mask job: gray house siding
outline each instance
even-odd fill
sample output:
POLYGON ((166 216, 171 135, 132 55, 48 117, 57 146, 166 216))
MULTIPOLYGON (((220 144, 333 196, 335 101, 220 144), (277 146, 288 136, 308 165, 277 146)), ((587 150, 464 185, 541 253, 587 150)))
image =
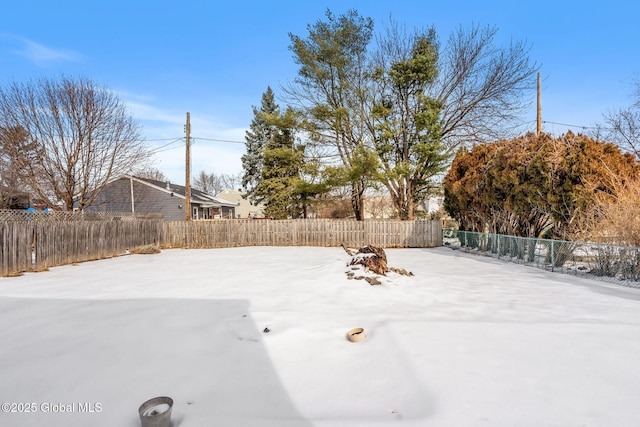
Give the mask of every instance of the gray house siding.
POLYGON ((104 187, 102 191, 91 205, 84 209, 88 211, 119 212, 159 212, 164 215, 164 219, 169 221, 184 220, 185 218, 184 206, 185 202, 184 198, 170 192, 166 192, 140 182, 123 177, 113 181, 104 187), (133 183, 133 206, 131 200, 131 186, 133 183))
MULTIPOLYGON (((85 208, 86 211, 121 212, 162 213, 166 221, 180 221, 185 220, 185 198, 183 194, 184 187, 173 184, 124 176, 108 183, 103 189, 91 205, 85 208), (133 193, 133 205, 132 202, 132 191, 133 193)), ((200 192, 194 191, 191 200, 191 218, 198 219, 212 219, 214 215, 224 218, 234 218, 234 207, 224 205, 212 207, 213 201, 206 198, 207 196, 200 192), (203 202, 195 201, 194 197, 203 202)))

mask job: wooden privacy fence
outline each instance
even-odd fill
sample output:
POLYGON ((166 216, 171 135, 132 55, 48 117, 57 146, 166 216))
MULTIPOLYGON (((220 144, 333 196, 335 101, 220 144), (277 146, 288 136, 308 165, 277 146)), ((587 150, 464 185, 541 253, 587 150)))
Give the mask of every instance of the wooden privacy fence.
POLYGON ((154 244, 164 247, 195 248, 215 248, 245 246, 337 246, 341 244, 351 247, 358 247, 368 244, 385 248, 404 247, 433 247, 442 245, 442 227, 440 221, 346 220, 239 220, 172 222, 165 222, 157 218, 152 219, 112 216, 112 218, 99 220, 45 221, 28 220, 0 221, 0 276, 16 275, 26 271, 41 271, 50 267, 116 256, 138 247, 154 244))
POLYGON ((153 244, 160 244, 162 231, 162 221, 158 219, 142 220, 62 221, 43 222, 33 221, 0 221, 0 276, 9 276, 19 274, 24 271, 35 271, 44 270, 50 267, 104 258, 122 254, 137 247, 153 244))
POLYGON ((387 248, 416 247, 434 247, 442 245, 442 226, 440 221, 420 221, 368 220, 364 221, 346 220, 319 220, 311 219, 289 220, 248 220, 176 222, 165 222, 161 244, 165 247, 194 248, 210 248, 248 246, 338 246, 342 244, 352 247, 359 247, 368 244, 387 248))

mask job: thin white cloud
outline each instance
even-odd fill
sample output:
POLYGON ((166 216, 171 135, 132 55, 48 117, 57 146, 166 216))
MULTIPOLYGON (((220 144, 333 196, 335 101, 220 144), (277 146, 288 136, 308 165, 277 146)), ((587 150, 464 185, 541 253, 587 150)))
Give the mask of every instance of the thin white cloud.
POLYGON ((21 43, 21 48, 14 52, 20 55, 39 65, 43 65, 47 63, 56 62, 77 62, 81 60, 82 56, 80 53, 70 50, 55 49, 22 37, 15 36, 14 38, 21 43))
MULTIPOLYGON (((144 126, 144 132, 149 139, 161 138, 171 138, 184 136, 184 126, 186 122, 186 111, 176 111, 175 108, 167 109, 154 105, 155 97, 134 93, 119 89, 115 92, 125 102, 128 112, 144 126)), ((246 128, 232 128, 219 121, 211 114, 201 111, 190 112, 190 119, 193 138, 199 138, 238 141, 244 143, 244 139, 246 128)))
MULTIPOLYGON (((185 175, 185 152, 184 141, 168 144, 173 139, 179 139, 184 137, 184 127, 186 120, 186 111, 177 111, 173 108, 167 109, 154 105, 155 99, 151 96, 134 93, 119 89, 117 93, 124 102, 132 116, 143 125, 143 135, 150 143, 150 148, 159 150, 154 154, 154 167, 160 170, 173 182, 184 183, 185 175)), ((236 174, 241 172, 242 168, 240 157, 245 153, 244 138, 246 129, 227 127, 212 115, 202 111, 192 111, 190 115, 191 127, 191 136, 193 140, 191 155, 191 169, 193 174, 203 170, 207 172, 236 174)))
MULTIPOLYGON (((185 122, 185 116, 180 116, 172 112, 166 111, 146 103, 132 101, 130 100, 125 100, 128 111, 137 119, 141 121, 147 121, 158 122, 166 124, 175 125, 185 122)), ((175 128, 179 130, 179 127, 175 128)))

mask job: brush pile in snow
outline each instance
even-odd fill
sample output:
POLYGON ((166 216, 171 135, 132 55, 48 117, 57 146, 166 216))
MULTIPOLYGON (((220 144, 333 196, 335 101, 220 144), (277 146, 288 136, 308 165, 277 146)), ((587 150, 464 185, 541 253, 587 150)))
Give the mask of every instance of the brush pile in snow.
POLYGON ((352 257, 348 265, 352 266, 355 265, 363 265, 365 269, 374 273, 385 276, 389 269, 387 263, 387 258, 384 249, 368 245, 361 248, 354 253, 351 253, 352 250, 345 248, 346 251, 352 255, 352 257))

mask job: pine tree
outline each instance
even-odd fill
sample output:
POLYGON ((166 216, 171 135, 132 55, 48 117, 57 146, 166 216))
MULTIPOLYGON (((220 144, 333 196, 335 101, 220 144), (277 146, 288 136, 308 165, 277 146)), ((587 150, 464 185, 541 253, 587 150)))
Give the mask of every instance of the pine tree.
POLYGON ((260 181, 254 191, 255 197, 260 198, 265 205, 264 211, 266 216, 273 219, 300 218, 303 214, 303 208, 299 202, 298 190, 300 179, 300 172, 303 165, 304 147, 295 143, 295 136, 296 118, 292 110, 288 109, 285 113, 268 116, 263 116, 267 122, 273 124, 273 132, 266 144, 263 154, 260 181))
MULTIPOLYGON (((366 102, 369 69, 367 65, 366 56, 367 47, 373 35, 373 20, 362 16, 355 10, 349 10, 344 14, 336 16, 327 9, 325 19, 308 26, 308 35, 304 38, 289 33, 291 42, 290 46, 295 62, 299 65, 298 76, 285 91, 305 113, 309 126, 307 130, 315 140, 333 148, 346 170, 350 171, 357 167, 359 160, 358 155, 367 138, 366 113, 364 109, 366 102)), ((367 178, 349 173, 352 206, 354 215, 357 220, 364 220, 364 193, 367 183, 367 178)))
POLYGON ((262 198, 257 196, 255 191, 262 179, 262 171, 264 163, 264 153, 267 143, 272 137, 275 131, 274 126, 270 125, 264 117, 278 113, 279 106, 275 103, 274 96, 272 89, 269 86, 266 91, 262 96, 262 100, 260 109, 254 106, 253 109, 254 117, 250 125, 250 129, 246 132, 245 139, 246 153, 241 158, 244 172, 242 178, 242 185, 246 192, 245 197, 255 204, 262 202, 262 198))

